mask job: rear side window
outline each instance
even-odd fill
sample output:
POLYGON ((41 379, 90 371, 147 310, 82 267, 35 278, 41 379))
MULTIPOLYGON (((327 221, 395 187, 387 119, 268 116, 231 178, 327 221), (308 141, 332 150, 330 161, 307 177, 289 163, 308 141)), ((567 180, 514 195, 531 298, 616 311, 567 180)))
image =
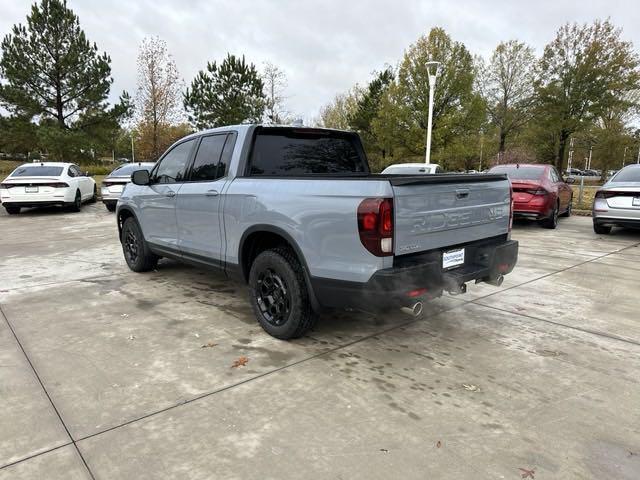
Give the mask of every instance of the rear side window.
POLYGON ((41 176, 54 176, 56 177, 61 175, 64 167, 40 166, 27 166, 25 167, 20 167, 14 171, 11 175, 11 177, 18 177, 41 176))
POLYGON ((187 163, 195 140, 189 140, 176 146, 163 157, 155 171, 154 178, 156 183, 170 183, 183 182, 187 163))
POLYGON ((219 173, 219 161, 228 135, 215 135, 203 137, 198 148, 191 171, 190 181, 212 181, 224 176, 224 170, 219 173))
POLYGON ((318 174, 368 174, 367 164, 357 136, 346 133, 317 130, 289 129, 270 128, 259 131, 256 135, 252 151, 250 174, 255 175, 280 176, 300 176, 318 174))

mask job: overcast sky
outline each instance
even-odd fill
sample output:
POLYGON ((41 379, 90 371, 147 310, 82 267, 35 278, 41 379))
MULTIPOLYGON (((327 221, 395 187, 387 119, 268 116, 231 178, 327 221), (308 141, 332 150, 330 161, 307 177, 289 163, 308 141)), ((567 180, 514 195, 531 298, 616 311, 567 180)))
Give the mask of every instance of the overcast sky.
MULTIPOLYGON (((462 41, 472 53, 487 56, 499 41, 516 38, 532 45, 539 54, 561 24, 567 21, 588 22, 596 18, 610 17, 615 24, 623 28, 623 36, 640 48, 640 8, 637 1, 562 1, 558 0, 512 1, 393 1, 317 0, 313 1, 167 0, 68 0, 68 5, 78 14, 87 37, 112 57, 113 99, 124 89, 134 96, 136 89, 136 59, 138 45, 145 36, 157 35, 164 39, 176 61, 180 73, 187 83, 210 60, 220 60, 228 53, 243 54, 260 68, 265 60, 281 66, 288 78, 287 109, 308 121, 337 93, 348 89, 357 82, 365 84, 374 70, 380 70, 386 64, 396 65, 407 47, 433 26, 441 26, 456 40, 462 41)), ((7 34, 14 23, 24 22, 31 0, 0 0, 0 34, 7 34)))

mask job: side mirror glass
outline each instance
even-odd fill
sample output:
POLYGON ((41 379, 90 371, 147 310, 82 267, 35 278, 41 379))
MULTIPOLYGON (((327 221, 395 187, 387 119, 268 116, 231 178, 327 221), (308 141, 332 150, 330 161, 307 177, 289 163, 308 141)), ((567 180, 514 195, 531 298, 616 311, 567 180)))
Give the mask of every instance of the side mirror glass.
POLYGON ((137 170, 132 173, 131 179, 134 184, 139 185, 150 185, 150 178, 149 171, 144 169, 140 169, 142 170, 137 170))

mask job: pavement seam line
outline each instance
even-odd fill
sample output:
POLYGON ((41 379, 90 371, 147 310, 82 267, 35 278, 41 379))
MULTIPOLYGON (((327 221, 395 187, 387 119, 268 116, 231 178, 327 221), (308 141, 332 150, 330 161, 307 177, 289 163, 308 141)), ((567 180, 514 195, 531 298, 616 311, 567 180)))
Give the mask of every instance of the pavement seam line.
POLYGON ((470 302, 465 302, 454 306, 433 314, 432 317, 419 317, 363 337, 329 349, 311 356, 301 359, 297 361, 257 375, 233 384, 225 386, 215 390, 201 394, 197 396, 149 413, 139 417, 91 434, 74 440, 80 442, 138 422, 168 411, 200 400, 262 378, 266 377, 284 370, 335 352, 373 338, 407 326, 442 314, 463 307, 470 302))
POLYGON ((55 404, 40 377, 30 358, 27 354, 14 329, 7 316, 4 312, 0 303, 0 312, 6 323, 13 335, 18 345, 29 365, 32 371, 45 394, 50 404, 66 432, 77 453, 82 461, 91 479, 96 480, 84 457, 78 447, 55 404))
POLYGON ((56 446, 34 454, 27 456, 6 464, 0 466, 0 470, 7 468, 34 458, 60 449, 73 444, 70 440, 69 442, 56 446))

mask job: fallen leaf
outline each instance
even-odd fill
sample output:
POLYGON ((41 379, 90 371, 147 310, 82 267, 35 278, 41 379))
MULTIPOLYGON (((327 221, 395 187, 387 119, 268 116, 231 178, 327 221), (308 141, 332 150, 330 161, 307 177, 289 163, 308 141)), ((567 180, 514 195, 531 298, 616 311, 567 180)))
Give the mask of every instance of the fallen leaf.
POLYGON ((480 391, 480 389, 477 385, 471 384, 462 384, 462 385, 465 389, 469 391, 476 392, 480 391))
POLYGON ((134 335, 130 335, 128 338, 128 340, 134 340, 136 337, 134 335))
POLYGON ((436 444, 437 449, 438 448, 441 448, 442 444, 440 440, 438 440, 436 444))
POLYGON ((246 366, 249 360, 246 356, 241 356, 237 359, 236 359, 232 365, 232 368, 237 368, 242 366, 246 366))
POLYGON ((208 342, 207 344, 201 346, 201 348, 211 348, 217 346, 217 344, 212 342, 208 342))
POLYGON ((388 453, 388 450, 384 448, 381 448, 380 451, 384 453, 388 453))
POLYGON ((130 316, 126 313, 124 313, 120 316, 124 318, 130 316))
POLYGON ((526 478, 535 479, 534 474, 535 474, 535 470, 530 470, 523 468, 519 468, 519 469, 521 472, 521 478, 526 479, 526 478))

